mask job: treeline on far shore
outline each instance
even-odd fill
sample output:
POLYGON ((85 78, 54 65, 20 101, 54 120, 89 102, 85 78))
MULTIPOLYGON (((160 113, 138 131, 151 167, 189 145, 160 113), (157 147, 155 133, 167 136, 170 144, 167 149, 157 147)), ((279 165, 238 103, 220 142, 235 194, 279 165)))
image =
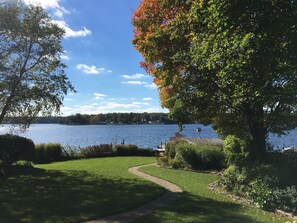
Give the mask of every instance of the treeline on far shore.
MULTIPOLYGON (((38 124, 43 124, 52 123, 56 124, 77 125, 94 125, 117 124, 176 124, 176 122, 170 119, 168 113, 108 113, 106 114, 95 114, 91 115, 85 114, 77 114, 64 117, 60 116, 52 117, 37 117, 33 123, 38 124)), ((8 124, 8 123, 13 124, 18 123, 18 118, 10 118, 6 119, 5 123, 8 124)))

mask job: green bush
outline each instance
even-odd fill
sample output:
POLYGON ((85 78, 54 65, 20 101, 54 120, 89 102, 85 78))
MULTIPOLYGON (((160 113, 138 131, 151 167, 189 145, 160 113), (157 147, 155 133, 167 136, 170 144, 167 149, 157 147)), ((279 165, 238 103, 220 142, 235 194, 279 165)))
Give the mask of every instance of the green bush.
POLYGON ((267 179, 263 178, 258 178, 254 180, 249 182, 245 188, 247 189, 246 193, 253 201, 257 206, 270 211, 274 211, 273 204, 273 189, 269 183, 267 183, 267 179))
POLYGON ((297 153, 287 153, 273 152, 269 152, 268 154, 267 152, 265 163, 271 167, 268 171, 267 169, 269 175, 277 177, 279 180, 279 184, 276 186, 283 188, 287 186, 296 185, 297 185, 297 179, 296 175, 297 171, 297 153))
POLYGON ((266 175, 267 179, 263 178, 259 178, 255 180, 250 182, 247 188, 249 188, 247 192, 248 196, 260 207, 266 210, 275 211, 275 209, 279 209, 287 212, 291 212, 296 215, 297 213, 297 190, 296 185, 294 186, 287 187, 283 189, 277 187, 273 187, 268 183, 266 182, 270 180, 266 175))
POLYGON ((36 145, 36 149, 35 163, 48 163, 52 162, 59 161, 63 160, 62 151, 62 146, 59 144, 49 143, 51 144, 40 144, 36 145))
POLYGON ((129 154, 128 155, 128 150, 126 146, 121 144, 119 144, 115 146, 115 149, 116 155, 121 156, 128 156, 129 154))
POLYGON ((230 165, 227 169, 225 169, 219 181, 219 184, 229 191, 232 191, 236 193, 242 193, 244 190, 245 192, 245 187, 248 182, 248 174, 245 168, 241 168, 234 165, 230 165))
POLYGON ((5 135, 0 135, 0 160, 2 160, 5 164, 6 165, 10 165, 15 162, 19 160, 33 161, 34 160, 35 152, 35 146, 32 140, 22 137, 14 135, 7 134, 5 135))
POLYGON ((230 165, 223 173, 219 181, 220 185, 226 189, 240 195, 246 196, 253 200, 256 205, 266 210, 274 211, 276 208, 282 210, 297 213, 297 202, 296 179, 296 163, 294 163, 297 154, 290 154, 290 155, 274 152, 269 154, 268 152, 265 163, 248 163, 243 168, 235 165, 230 165))
POLYGON ((225 156, 223 151, 221 147, 209 144, 192 144, 185 143, 181 144, 178 144, 176 148, 176 155, 174 159, 174 160, 179 162, 181 166, 185 166, 193 169, 204 170, 220 170, 225 167, 225 156))
POLYGON ((251 163, 244 167, 240 167, 235 165, 231 165, 226 169, 224 171, 220 179, 220 184, 228 190, 233 192, 242 194, 247 193, 252 189, 253 191, 253 185, 257 186, 259 182, 260 184, 266 185, 271 188, 274 188, 278 186, 279 182, 277 171, 277 168, 271 165, 265 164, 256 163, 251 163))
POLYGON ((174 159, 176 154, 176 149, 177 145, 182 144, 188 143, 187 142, 185 138, 181 138, 175 137, 176 138, 172 138, 165 146, 165 156, 166 156, 170 159, 174 159))
POLYGON ((224 141, 224 150, 226 157, 226 158, 228 165, 232 165, 243 166, 249 161, 249 155, 247 143, 244 140, 240 139, 239 138, 232 135, 228 135, 224 141))
POLYGON ((155 151, 151 149, 138 148, 140 149, 136 150, 136 155, 139 156, 149 156, 147 157, 155 156, 155 151))
POLYGON ((131 144, 127 145, 116 145, 115 149, 116 153, 116 155, 121 156, 153 156, 155 155, 155 151, 151 149, 143 149, 139 148, 135 145, 131 144))
POLYGON ((169 158, 166 156, 160 156, 156 159, 158 159, 158 164, 161 166, 166 166, 164 167, 169 166, 169 158))
POLYGON ((131 151, 135 151, 139 149, 138 146, 137 146, 133 144, 128 144, 127 147, 128 150, 131 151))
POLYGON ((101 145, 96 145, 87 147, 80 150, 81 157, 85 158, 89 158, 102 157, 112 156, 113 154, 112 146, 109 144, 99 144, 101 145))
POLYGON ((297 215, 297 186, 295 185, 296 186, 287 187, 283 189, 277 189, 273 191, 273 208, 275 209, 279 209, 287 212, 291 212, 295 215, 297 215))
POLYGON ((137 155, 137 153, 138 147, 135 145, 130 144, 126 146, 124 145, 116 145, 115 150, 117 155, 122 156, 133 156, 137 155))
POLYGON ((63 159, 68 160, 72 160, 81 158, 81 156, 80 152, 81 148, 78 146, 62 146, 62 155, 63 159))

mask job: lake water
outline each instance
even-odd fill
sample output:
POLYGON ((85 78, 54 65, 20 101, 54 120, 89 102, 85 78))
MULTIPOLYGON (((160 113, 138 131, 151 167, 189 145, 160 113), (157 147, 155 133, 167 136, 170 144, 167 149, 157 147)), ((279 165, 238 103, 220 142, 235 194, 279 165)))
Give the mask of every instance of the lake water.
MULTIPOLYGON (((32 126, 22 134, 17 129, 15 133, 33 140, 35 144, 44 143, 59 143, 63 145, 84 147, 86 146, 107 143, 107 144, 114 143, 122 143, 124 139, 125 144, 135 144, 143 148, 156 148, 157 145, 167 142, 175 133, 178 129, 178 125, 90 125, 76 126, 52 124, 37 124, 32 126)), ((192 124, 190 125, 184 125, 184 129, 182 133, 187 137, 194 138, 217 138, 218 136, 210 126, 205 126, 198 124, 192 124), (201 132, 196 132, 196 128, 201 128, 201 132)), ((280 137, 280 138, 274 135, 269 135, 269 140, 275 147, 280 148, 289 146, 293 146, 297 147, 297 129, 291 131, 288 135, 280 137)), ((0 128, 0 134, 3 134, 12 130, 9 125, 5 125, 0 128)))

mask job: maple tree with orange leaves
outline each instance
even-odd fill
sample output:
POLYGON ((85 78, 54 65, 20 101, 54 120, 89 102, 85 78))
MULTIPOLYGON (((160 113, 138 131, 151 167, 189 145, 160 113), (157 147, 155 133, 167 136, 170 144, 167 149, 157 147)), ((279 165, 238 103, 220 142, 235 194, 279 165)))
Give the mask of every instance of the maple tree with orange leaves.
POLYGON ((169 109, 172 117, 182 122, 188 117, 203 124, 212 124, 213 128, 223 137, 230 135, 234 135, 248 142, 251 156, 255 161, 265 158, 267 138, 269 131, 281 134, 297 126, 297 1, 269 0, 238 1, 230 0, 221 1, 217 0, 142 0, 133 15, 132 22, 134 29, 134 38, 132 42, 137 50, 141 53, 144 59, 141 65, 148 73, 155 77, 155 82, 158 87, 162 106, 169 109))

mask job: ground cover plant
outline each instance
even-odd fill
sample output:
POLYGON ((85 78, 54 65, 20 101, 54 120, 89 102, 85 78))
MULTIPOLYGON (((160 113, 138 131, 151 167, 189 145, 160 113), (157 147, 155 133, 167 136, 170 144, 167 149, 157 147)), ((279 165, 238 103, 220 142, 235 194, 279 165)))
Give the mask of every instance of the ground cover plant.
POLYGON ((287 219, 281 218, 281 217, 271 213, 263 211, 255 207, 249 205, 236 203, 230 200, 230 199, 223 195, 215 193, 208 189, 208 184, 216 180, 217 176, 213 174, 200 173, 188 171, 153 167, 141 168, 141 171, 164 179, 176 184, 182 187, 184 191, 183 197, 173 203, 169 206, 137 219, 133 223, 146 223, 154 222, 158 223, 175 222, 180 222, 195 223, 199 222, 208 223, 218 222, 235 223, 268 223, 275 223, 286 222, 287 219))
POLYGON ((222 187, 231 192, 250 198, 258 206, 264 209, 272 211, 279 209, 285 211, 291 212, 296 215, 297 213, 297 180, 296 176, 297 168, 297 153, 284 153, 273 151, 267 153, 263 162, 251 162, 246 143, 238 138, 233 136, 228 136, 225 141, 224 149, 229 167, 223 172, 219 182, 222 187))
POLYGON ((151 157, 111 157, 113 158, 85 159, 48 164, 36 165, 34 169, 29 167, 19 170, 15 170, 15 174, 10 175, 0 181, 0 223, 22 222, 39 223, 80 222, 95 217, 105 216, 115 213, 125 211, 156 198, 163 193, 163 189, 147 181, 141 179, 127 172, 128 167, 138 165, 155 162, 155 158, 151 157))

